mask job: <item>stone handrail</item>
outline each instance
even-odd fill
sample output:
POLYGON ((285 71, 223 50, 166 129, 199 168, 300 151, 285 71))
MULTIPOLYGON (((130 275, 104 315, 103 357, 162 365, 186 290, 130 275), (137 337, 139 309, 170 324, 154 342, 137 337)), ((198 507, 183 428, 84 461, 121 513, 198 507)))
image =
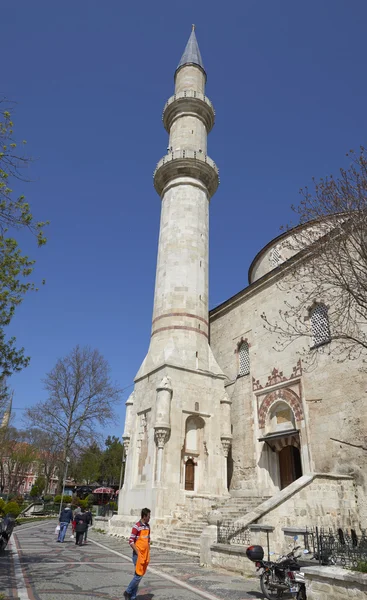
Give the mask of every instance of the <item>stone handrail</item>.
MULTIPOLYGON (((186 98, 197 98, 202 101, 206 103, 212 110, 215 116, 215 111, 214 107, 209 98, 200 92, 193 90, 186 90, 173 95, 167 101, 165 105, 163 110, 163 114, 168 106, 174 102, 179 99, 186 98)), ((163 120, 163 115, 162 118, 163 120)))
POLYGON ((183 149, 173 151, 164 156, 157 164, 156 168, 153 174, 153 178, 154 177, 159 168, 165 164, 175 160, 182 159, 192 159, 200 161, 205 163, 212 167, 215 172, 219 175, 219 170, 215 162, 209 157, 205 154, 201 152, 192 150, 187 150, 183 149))

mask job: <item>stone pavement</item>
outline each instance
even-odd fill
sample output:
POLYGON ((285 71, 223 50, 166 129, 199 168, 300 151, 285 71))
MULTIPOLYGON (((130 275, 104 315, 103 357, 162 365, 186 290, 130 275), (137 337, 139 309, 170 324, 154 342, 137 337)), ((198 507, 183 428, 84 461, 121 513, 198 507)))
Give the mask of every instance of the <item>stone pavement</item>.
MULTIPOLYGON (((133 575, 130 549, 126 541, 90 530, 88 545, 81 547, 75 546, 74 540, 70 539, 70 527, 63 544, 56 543, 56 537, 54 533, 56 521, 25 524, 15 529, 10 545, 0 559, 0 600, 2 592, 7 600, 123 600, 122 594, 133 575)), ((140 586, 138 600, 198 600, 203 597, 209 600, 256 600, 264 598, 260 591, 258 579, 247 579, 229 574, 223 571, 200 568, 198 558, 152 547, 151 554, 151 565, 140 586)))

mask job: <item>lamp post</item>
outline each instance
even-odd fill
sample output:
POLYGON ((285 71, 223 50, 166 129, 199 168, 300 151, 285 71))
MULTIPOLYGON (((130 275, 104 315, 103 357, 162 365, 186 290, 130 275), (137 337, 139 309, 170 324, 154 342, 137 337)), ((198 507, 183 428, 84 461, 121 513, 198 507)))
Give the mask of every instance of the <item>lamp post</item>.
POLYGON ((60 520, 60 517, 62 509, 64 493, 66 481, 67 476, 68 466, 70 462, 70 458, 68 457, 66 457, 66 463, 63 482, 62 494, 60 503, 59 518, 60 520))

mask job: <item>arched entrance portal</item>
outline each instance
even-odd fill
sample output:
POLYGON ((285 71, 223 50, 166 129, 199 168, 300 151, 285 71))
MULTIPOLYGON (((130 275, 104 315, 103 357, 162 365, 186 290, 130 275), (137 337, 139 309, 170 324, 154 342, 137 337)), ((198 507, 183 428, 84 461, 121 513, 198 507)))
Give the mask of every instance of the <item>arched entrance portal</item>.
POLYGON ((188 459, 185 464, 185 490, 190 491, 194 491, 195 489, 195 464, 193 460, 194 459, 188 459))
POLYGON ((279 460, 280 488, 283 489, 289 485, 298 478, 302 476, 302 471, 301 458, 299 448, 293 445, 288 445, 282 448, 278 454, 279 460))
POLYGON ((297 426, 294 413, 291 407, 283 398, 279 398, 277 402, 274 402, 266 416, 265 427, 266 433, 258 441, 265 442, 265 446, 262 451, 263 457, 263 466, 267 469, 269 479, 274 487, 282 490, 303 475, 300 449, 301 445, 300 432, 297 426))

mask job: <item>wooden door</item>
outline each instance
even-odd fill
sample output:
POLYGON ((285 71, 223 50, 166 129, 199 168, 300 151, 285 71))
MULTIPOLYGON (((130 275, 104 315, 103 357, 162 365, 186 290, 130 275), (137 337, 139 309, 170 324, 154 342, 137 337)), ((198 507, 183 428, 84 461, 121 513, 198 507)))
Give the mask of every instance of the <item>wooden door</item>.
POLYGON ((193 460, 189 458, 186 462, 185 467, 185 490, 190 491, 194 491, 195 487, 195 465, 193 460))
POLYGON ((289 485, 294 481, 293 471, 293 467, 292 446, 285 446, 279 453, 280 485, 281 489, 283 489, 289 485))
POLYGON ((302 469, 300 453, 299 449, 290 445, 283 448, 279 453, 279 461, 280 479, 281 489, 283 489, 289 485, 298 478, 302 476, 302 469))

